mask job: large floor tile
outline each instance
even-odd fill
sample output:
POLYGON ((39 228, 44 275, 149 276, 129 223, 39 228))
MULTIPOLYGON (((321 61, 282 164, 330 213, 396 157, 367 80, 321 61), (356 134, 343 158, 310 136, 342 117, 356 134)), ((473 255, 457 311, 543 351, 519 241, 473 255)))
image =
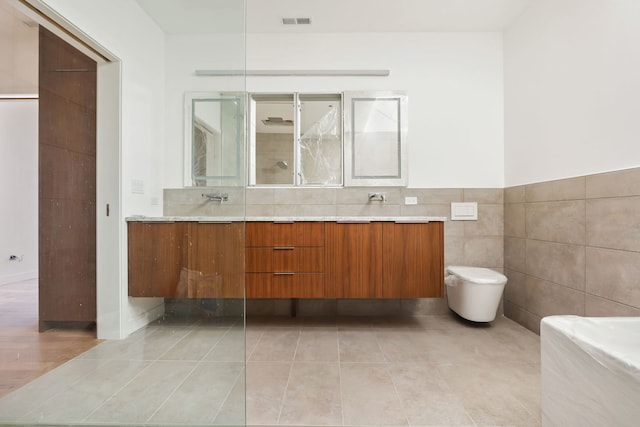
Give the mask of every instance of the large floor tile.
POLYGON ((341 362, 384 362, 385 358, 379 345, 375 331, 369 329, 342 329, 338 331, 339 343, 339 356, 341 362))
MULTIPOLYGON (((150 423, 166 425, 184 424, 188 422, 205 424, 210 423, 216 418, 238 382, 244 383, 244 365, 241 361, 236 363, 224 362, 201 362, 166 400, 152 416, 149 421, 150 423)), ((240 396, 234 395, 243 405, 244 395, 240 396)), ((229 408, 233 402, 229 401, 225 409, 229 408)))
POLYGON ((334 328, 329 329, 321 328, 304 328, 301 332, 299 341, 295 355, 295 361, 338 362, 338 331, 334 328))
POLYGON ((212 351, 216 345, 229 331, 225 328, 207 328, 200 330, 195 330, 191 331, 164 353, 159 360, 186 360, 197 361, 201 360, 212 351))
POLYGON ((388 364, 388 371, 401 400, 406 415, 411 426, 466 426, 473 425, 473 422, 467 413, 459 396, 450 389, 445 381, 434 366, 422 363, 388 364))
POLYGON ((401 402, 385 364, 356 363, 352 364, 342 362, 340 366, 344 424, 349 425, 403 426, 409 425, 401 402))
POLYGON ((247 376, 246 380, 247 386, 246 399, 247 425, 272 424, 277 424, 292 366, 292 362, 250 362, 247 362, 247 376))
POLYGON ((288 362, 293 361, 300 336, 300 330, 296 328, 275 328, 265 331, 262 335, 255 348, 249 357, 249 361, 267 361, 288 362))
POLYGON ((21 422, 41 422, 45 420, 50 423, 77 423, 83 420, 103 404, 113 395, 153 362, 137 360, 113 360, 98 367, 79 380, 72 384, 61 392, 56 394, 20 419, 21 422))
POLYGON ((298 426, 303 425, 342 425, 342 407, 340 395, 340 369, 338 363, 296 362, 293 365, 278 424, 298 426))
MULTIPOLYGON (((525 401, 536 402, 540 387, 528 380, 527 375, 513 374, 519 372, 517 364, 512 364, 508 370, 501 364, 475 363, 470 360, 464 363, 437 366, 438 371, 452 391, 458 395, 466 411, 475 423, 480 426, 508 425, 527 426, 539 425, 539 414, 532 413, 525 401)), ((519 369, 529 369, 530 365, 520 364, 519 369)))
POLYGON ((142 371, 131 381, 85 419, 89 422, 116 423, 143 423, 153 416, 164 402, 195 368, 197 362, 189 361, 159 361, 152 364, 142 371))

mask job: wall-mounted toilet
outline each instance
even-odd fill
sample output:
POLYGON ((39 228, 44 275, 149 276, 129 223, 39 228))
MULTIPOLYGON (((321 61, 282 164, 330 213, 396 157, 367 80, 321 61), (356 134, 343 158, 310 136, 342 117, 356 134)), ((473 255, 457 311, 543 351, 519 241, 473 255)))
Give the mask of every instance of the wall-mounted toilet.
POLYGON ((479 322, 489 322, 495 319, 497 310, 507 279, 504 275, 489 269, 485 268, 458 266, 449 266, 446 270, 445 282, 449 307, 460 316, 468 320, 479 322))

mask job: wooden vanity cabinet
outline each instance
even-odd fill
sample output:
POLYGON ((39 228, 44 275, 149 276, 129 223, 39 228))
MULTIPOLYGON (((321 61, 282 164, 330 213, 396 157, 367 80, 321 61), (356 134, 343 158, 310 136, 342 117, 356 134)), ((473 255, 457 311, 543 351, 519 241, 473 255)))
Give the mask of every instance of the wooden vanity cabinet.
POLYGON ((244 224, 240 222, 218 223, 198 223, 194 222, 188 224, 188 258, 187 281, 187 298, 244 298, 244 224))
POLYGON ((176 295, 182 268, 186 261, 184 257, 185 243, 185 233, 186 223, 175 222, 171 223, 162 223, 128 222, 128 277, 129 295, 139 297, 172 297, 176 295))
POLYGON ((443 247, 444 231, 443 222, 417 223, 395 223, 389 222, 383 224, 382 252, 383 266, 383 288, 382 297, 387 298, 435 298, 444 296, 444 260, 443 247))
POLYGON ((245 225, 241 222, 219 223, 178 222, 169 223, 154 222, 128 222, 128 234, 129 296, 139 297, 190 298, 242 298, 244 294, 244 242, 243 235, 245 225))
POLYGON ((382 277, 382 248, 383 228, 381 222, 365 223, 345 223, 329 222, 325 224, 327 241, 326 247, 327 261, 327 289, 326 296, 333 298, 379 298, 383 296, 382 277))
POLYGON ((326 223, 326 245, 327 269, 326 296, 337 298, 427 298, 444 296, 443 283, 444 266, 443 261, 443 222, 416 223, 372 222, 370 223, 326 223))
POLYGON ((242 298, 246 292, 246 298, 427 298, 444 296, 443 222, 417 223, 372 222, 368 223, 312 222, 246 222, 246 241, 244 237, 245 224, 241 222, 219 223, 176 222, 129 222, 129 295, 136 297, 195 298, 242 298))
POLYGON ((321 222, 247 222, 246 227, 246 298, 325 298, 325 264, 324 260, 325 250, 325 224, 321 222))

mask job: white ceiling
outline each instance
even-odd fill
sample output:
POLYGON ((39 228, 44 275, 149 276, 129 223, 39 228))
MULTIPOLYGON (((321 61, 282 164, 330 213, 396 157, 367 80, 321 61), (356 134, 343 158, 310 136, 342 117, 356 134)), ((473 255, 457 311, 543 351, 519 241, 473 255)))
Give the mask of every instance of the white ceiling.
MULTIPOLYGON (((302 32, 325 33, 360 32, 417 32, 440 31, 501 31, 520 15, 533 0, 250 0, 246 0, 246 32, 251 33, 302 32), (283 25, 281 20, 286 17, 310 17, 312 25, 283 25)), ((165 32, 173 34, 181 33, 243 32, 244 12, 242 0, 137 0, 140 5, 158 24, 165 32)))
MULTIPOLYGON (((251 33, 281 33, 404 32, 457 31, 501 31, 522 13, 534 0, 266 0, 246 0, 246 32, 251 33), (311 17, 311 25, 283 25, 281 20, 286 17, 300 18, 311 17)), ((244 31, 245 9, 243 0, 135 0, 166 33, 212 33, 244 31)), ((0 58, 4 58, 0 65, 0 94, 33 93, 37 87, 37 28, 33 26, 4 0, 0 0, 0 58)))

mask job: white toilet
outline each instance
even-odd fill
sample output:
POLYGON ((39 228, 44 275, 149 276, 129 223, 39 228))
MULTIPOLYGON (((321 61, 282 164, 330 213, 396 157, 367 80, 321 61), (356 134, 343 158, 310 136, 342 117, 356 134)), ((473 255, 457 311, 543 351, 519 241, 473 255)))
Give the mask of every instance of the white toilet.
POLYGON ((490 322, 495 319, 497 310, 507 279, 504 275, 489 269, 485 268, 458 266, 449 266, 446 270, 445 282, 449 307, 459 315, 465 319, 477 322, 490 322))

